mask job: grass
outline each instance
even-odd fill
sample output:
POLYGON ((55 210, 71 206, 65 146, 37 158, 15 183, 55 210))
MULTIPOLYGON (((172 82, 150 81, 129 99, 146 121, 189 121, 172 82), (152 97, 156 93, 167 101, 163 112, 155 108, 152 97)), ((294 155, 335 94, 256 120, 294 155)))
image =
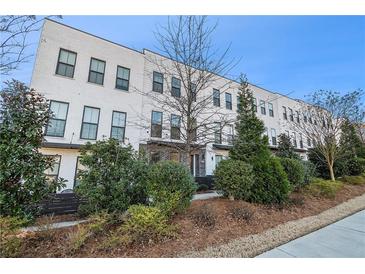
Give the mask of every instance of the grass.
POLYGON ((344 176, 338 179, 341 181, 348 184, 357 185, 361 185, 365 184, 365 175, 362 175, 358 176, 344 176))
POLYGON ((306 186, 306 192, 313 196, 333 199, 336 195, 339 190, 343 187, 343 183, 339 181, 335 181, 320 179, 321 178, 316 178, 311 181, 309 185, 306 186))

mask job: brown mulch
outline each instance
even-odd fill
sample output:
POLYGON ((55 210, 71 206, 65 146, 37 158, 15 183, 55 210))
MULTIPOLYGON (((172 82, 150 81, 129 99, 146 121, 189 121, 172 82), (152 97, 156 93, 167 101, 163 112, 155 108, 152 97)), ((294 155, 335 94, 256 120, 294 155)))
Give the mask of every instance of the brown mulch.
POLYGON ((186 212, 175 217, 173 223, 178 225, 178 237, 157 243, 151 243, 144 246, 140 245, 125 247, 115 248, 111 250, 104 251, 97 249, 101 242, 106 238, 106 234, 94 237, 87 242, 79 251, 74 254, 70 253, 68 245, 68 233, 78 228, 76 227, 54 230, 54 232, 43 235, 38 232, 32 233, 25 238, 21 252, 21 257, 175 257, 182 253, 194 250, 202 250, 208 247, 226 243, 233 239, 249 235, 258 233, 286 222, 317 214, 359 195, 365 194, 365 185, 346 185, 339 191, 334 199, 317 198, 300 193, 294 193, 291 195, 292 203, 284 206, 267 206, 259 204, 252 204, 241 201, 229 201, 228 199, 218 198, 206 200, 194 201, 186 212), (216 217, 214 227, 199 227, 194 220, 193 216, 203 206, 208 206, 213 212, 216 217), (233 220, 230 216, 230 208, 239 206, 247 208, 253 212, 253 217, 248 221, 239 221, 233 220))
POLYGON ((57 215, 53 215, 49 214, 51 215, 45 215, 41 216, 36 219, 34 224, 35 226, 39 226, 44 225, 50 223, 56 223, 61 222, 72 221, 81 220, 80 216, 77 214, 69 214, 57 215))

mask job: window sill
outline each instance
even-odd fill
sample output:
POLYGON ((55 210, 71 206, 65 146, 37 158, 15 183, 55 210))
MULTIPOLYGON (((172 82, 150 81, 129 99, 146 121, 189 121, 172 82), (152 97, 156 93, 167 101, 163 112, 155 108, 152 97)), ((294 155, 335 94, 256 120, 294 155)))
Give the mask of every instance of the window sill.
POLYGON ((65 79, 71 80, 75 80, 75 78, 73 77, 69 77, 61 75, 54 73, 53 76, 59 77, 65 79))
POLYGON ((89 84, 94 85, 100 87, 104 87, 104 84, 99 84, 87 81, 86 83, 89 84))
POLYGON ((119 92, 130 93, 130 91, 128 90, 119 89, 115 87, 114 90, 119 92))

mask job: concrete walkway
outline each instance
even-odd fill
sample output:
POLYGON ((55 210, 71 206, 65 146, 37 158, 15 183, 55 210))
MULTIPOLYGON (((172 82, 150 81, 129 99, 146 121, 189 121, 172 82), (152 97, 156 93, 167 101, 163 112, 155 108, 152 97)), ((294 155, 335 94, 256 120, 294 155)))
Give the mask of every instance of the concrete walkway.
POLYGON ((259 255, 258 258, 295 258, 293 257, 306 258, 365 258, 365 210, 361 211, 330 225, 304 236, 259 255))
POLYGON ((217 197, 221 197, 222 195, 217 193, 217 192, 214 191, 214 192, 205 193, 197 194, 194 195, 192 200, 194 201, 195 200, 204 200, 217 197))

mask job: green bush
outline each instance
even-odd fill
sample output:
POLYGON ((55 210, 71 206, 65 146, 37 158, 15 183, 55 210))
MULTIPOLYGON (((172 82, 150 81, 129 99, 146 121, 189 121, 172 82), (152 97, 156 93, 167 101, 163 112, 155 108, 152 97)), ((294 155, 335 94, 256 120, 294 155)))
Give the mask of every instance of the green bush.
POLYGON ((126 147, 122 147, 117 140, 113 139, 98 141, 94 144, 87 143, 82 149, 81 154, 81 164, 85 166, 85 170, 81 171, 79 177, 80 182, 76 189, 76 193, 86 200, 86 203, 81 204, 79 210, 81 214, 88 214, 105 210, 110 213, 115 212, 124 212, 132 204, 147 203, 146 186, 146 181, 148 169, 147 162, 143 159, 133 150, 131 146, 126 147))
POLYGON ((316 178, 311 181, 309 185, 305 186, 308 193, 314 196, 319 197, 331 198, 335 198, 337 192, 342 188, 343 184, 340 182, 336 181, 334 182, 330 180, 325 180, 318 178, 316 178))
POLYGON ((17 257, 19 254, 19 250, 22 244, 21 239, 16 235, 20 232, 19 229, 26 224, 26 221, 17 217, 6 217, 2 216, 4 217, 0 217, 0 257, 17 257))
POLYGON ((279 158, 280 162, 283 167, 285 172, 286 172, 288 179, 292 186, 298 188, 302 186, 303 186, 304 182, 305 171, 303 166, 300 160, 293 159, 287 158, 279 158))
POLYGON ((215 188, 225 196, 231 199, 239 199, 246 200, 250 197, 251 193, 251 189, 254 181, 253 171, 252 166, 240 160, 235 160, 229 159, 221 161, 217 167, 214 172, 215 180, 215 188))
POLYGON ((155 206, 162 210, 167 215, 171 215, 177 212, 181 212, 189 206, 194 193, 196 190, 196 185, 192 176, 187 168, 181 164, 171 161, 160 161, 152 166, 148 174, 147 189, 148 196, 152 199, 151 205, 155 206))
POLYGON ((168 217, 158 208, 154 207, 150 207, 142 205, 132 205, 127 212, 127 217, 125 223, 120 226, 119 232, 124 236, 125 244, 132 243, 148 243, 151 241, 158 241, 164 238, 173 236, 175 230, 173 226, 168 223, 168 217))
POLYGON ((199 184, 197 188, 197 191, 205 191, 209 190, 209 186, 205 184, 199 184))
POLYGON ((304 185, 310 184, 309 183, 310 181, 317 176, 317 173, 315 165, 312 162, 308 161, 301 161, 302 164, 304 169, 304 185))
POLYGON ((356 185, 360 185, 365 184, 365 176, 344 176, 341 178, 339 178, 339 180, 345 183, 356 185))
POLYGON ((355 176, 362 174, 365 170, 365 159, 361 158, 353 158, 346 160, 346 167, 347 171, 346 175, 355 176))
POLYGON ((252 164, 254 169, 255 179, 254 185, 251 190, 251 195, 249 199, 251 202, 266 203, 266 204, 279 203, 279 204, 287 201, 289 194, 291 190, 291 187, 286 174, 281 164, 279 159, 275 157, 269 157, 268 159, 264 159, 256 158, 252 164))

